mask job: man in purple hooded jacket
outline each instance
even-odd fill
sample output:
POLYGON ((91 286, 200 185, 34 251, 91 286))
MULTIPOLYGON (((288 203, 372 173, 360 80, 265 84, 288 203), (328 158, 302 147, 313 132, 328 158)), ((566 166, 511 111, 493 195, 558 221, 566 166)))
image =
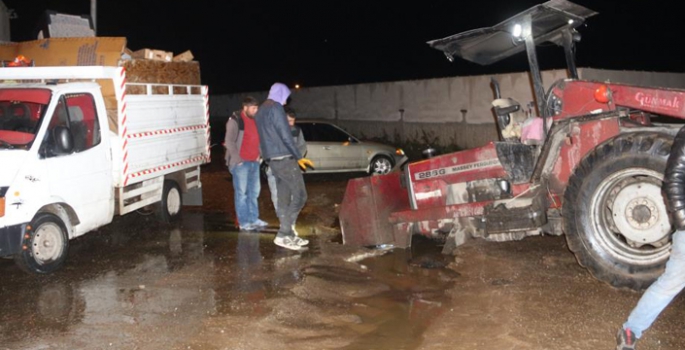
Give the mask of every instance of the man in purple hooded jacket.
POLYGON ((260 106, 255 118, 256 126, 259 133, 261 156, 268 163, 276 180, 278 200, 277 213, 280 223, 280 227, 274 242, 275 244, 288 249, 297 250, 308 244, 307 240, 296 236, 292 228, 307 199, 307 195, 303 177, 299 168, 305 169, 309 166, 313 167, 313 163, 301 155, 293 139, 284 109, 291 92, 283 83, 274 83, 271 88, 267 100, 260 106))

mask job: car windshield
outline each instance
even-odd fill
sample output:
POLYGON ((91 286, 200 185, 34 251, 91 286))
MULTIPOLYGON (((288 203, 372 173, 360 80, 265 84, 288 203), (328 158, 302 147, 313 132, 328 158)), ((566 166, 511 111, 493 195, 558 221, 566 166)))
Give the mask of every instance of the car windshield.
POLYGON ((0 149, 28 149, 34 140, 40 124, 46 110, 52 94, 50 90, 46 89, 22 88, 5 88, 0 90, 0 149))

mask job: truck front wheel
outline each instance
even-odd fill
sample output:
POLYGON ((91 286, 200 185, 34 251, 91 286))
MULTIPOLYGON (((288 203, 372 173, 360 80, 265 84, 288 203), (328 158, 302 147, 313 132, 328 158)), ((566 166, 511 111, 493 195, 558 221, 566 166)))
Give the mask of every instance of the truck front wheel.
POLYGON ((157 211, 159 219, 163 222, 168 223, 174 222, 180 216, 182 204, 182 195, 179 186, 173 180, 164 180, 162 198, 157 211))
POLYGON ((68 236, 66 228, 64 224, 60 218, 52 214, 46 213, 40 213, 35 217, 27 228, 26 234, 23 243, 22 251, 15 256, 14 259, 18 266, 27 272, 39 274, 48 274, 60 268, 66 258, 68 250, 68 236))
POLYGON ((661 192, 663 177, 672 142, 672 137, 655 133, 634 133, 619 136, 600 145, 586 156, 576 168, 570 179, 564 195, 563 210, 564 228, 568 245, 581 265, 585 267, 598 279, 617 287, 625 287, 638 290, 648 287, 662 272, 670 252, 672 228, 664 199, 661 192))

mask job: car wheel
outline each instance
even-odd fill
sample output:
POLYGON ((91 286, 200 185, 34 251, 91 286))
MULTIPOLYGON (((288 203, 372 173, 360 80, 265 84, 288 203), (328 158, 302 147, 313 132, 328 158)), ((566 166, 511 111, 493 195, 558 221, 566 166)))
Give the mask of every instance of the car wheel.
POLYGON ((31 273, 42 274, 48 274, 60 268, 67 256, 68 246, 68 237, 66 227, 60 218, 55 215, 47 213, 39 213, 30 224, 30 229, 27 228, 27 237, 24 244, 27 247, 14 257, 16 264, 23 270, 31 273))
POLYGON ((381 175, 389 173, 393 167, 393 162, 389 157, 380 155, 375 157, 374 157, 370 164, 369 173, 372 175, 381 175))

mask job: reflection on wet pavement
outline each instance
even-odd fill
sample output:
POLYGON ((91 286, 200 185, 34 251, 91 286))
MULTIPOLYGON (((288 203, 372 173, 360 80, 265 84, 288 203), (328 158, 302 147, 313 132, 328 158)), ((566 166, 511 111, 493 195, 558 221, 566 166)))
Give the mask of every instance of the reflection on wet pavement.
MULTIPOLYGON (((356 263, 344 262, 346 255, 359 253, 332 242, 332 238, 309 237, 311 248, 302 254, 278 248, 272 242, 274 234, 237 232, 228 223, 224 215, 187 212, 176 226, 161 226, 151 217, 132 215, 116 219, 113 224, 73 241, 67 263, 63 269, 50 276, 31 276, 18 271, 9 260, 0 262, 3 279, 0 289, 0 348, 15 349, 173 349, 177 348, 210 349, 250 349, 325 348, 333 344, 346 349, 386 348, 411 349, 420 344, 422 332, 441 311, 441 304, 446 298, 443 292, 457 276, 447 274, 444 269, 424 269, 418 259, 411 259, 412 252, 397 251, 356 263), (239 333, 240 327, 251 327, 249 335, 239 333)), ((424 259, 440 259, 439 248, 433 247, 429 253, 413 251, 424 259)))

